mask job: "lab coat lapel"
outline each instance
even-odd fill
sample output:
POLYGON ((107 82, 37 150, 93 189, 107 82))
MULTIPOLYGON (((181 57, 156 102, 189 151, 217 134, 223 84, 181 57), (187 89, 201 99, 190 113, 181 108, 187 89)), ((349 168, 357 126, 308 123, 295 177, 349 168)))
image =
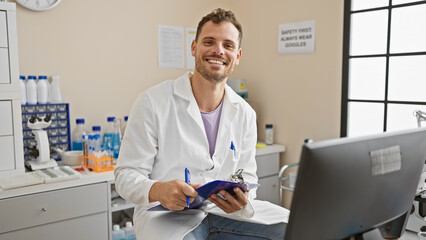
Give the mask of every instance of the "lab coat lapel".
POLYGON ((225 96, 223 101, 223 105, 218 133, 216 141, 216 145, 215 152, 220 153, 225 152, 226 149, 230 147, 230 143, 233 139, 234 129, 231 128, 232 122, 235 118, 237 114, 238 106, 235 102, 234 96, 231 95, 229 91, 234 91, 226 85, 225 92, 225 96))
POLYGON ((192 90, 189 77, 193 74, 189 72, 188 71, 185 75, 179 78, 175 81, 174 89, 174 93, 178 96, 188 101, 187 112, 195 122, 198 127, 202 132, 202 134, 203 134, 208 148, 208 144, 207 137, 205 131, 204 124, 201 117, 200 111, 194 96, 192 90))

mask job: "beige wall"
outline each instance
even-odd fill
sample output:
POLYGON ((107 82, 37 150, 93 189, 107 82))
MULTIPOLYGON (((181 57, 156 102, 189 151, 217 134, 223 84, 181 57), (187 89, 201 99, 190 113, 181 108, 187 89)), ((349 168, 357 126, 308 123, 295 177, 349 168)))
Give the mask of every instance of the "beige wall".
MULTIPOLYGON (((283 164, 298 161, 302 142, 306 138, 317 140, 338 137, 340 124, 341 69, 343 20, 343 0, 269 0, 265 1, 251 0, 178 0, 141 1, 137 0, 120 1, 104 0, 74 0, 61 2, 55 9, 45 12, 33 12, 18 6, 17 13, 20 73, 24 75, 35 74, 58 75, 62 76, 61 84, 64 100, 70 103, 72 121, 79 117, 85 117, 88 126, 105 123, 107 115, 122 117, 127 114, 138 93, 149 87, 166 79, 172 79, 184 73, 185 69, 159 69, 157 65, 157 25, 167 25, 189 27, 195 27, 202 17, 216 7, 226 8, 234 11, 242 24, 244 32, 243 43, 243 58, 232 77, 241 77, 247 80, 250 102, 258 114, 259 138, 263 140, 265 123, 273 123, 275 131, 275 143, 286 145, 287 151, 282 156, 283 164), (307 55, 278 55, 278 24, 307 20, 316 20, 316 36, 315 53, 307 55)), ((287 193, 284 206, 289 207, 291 195, 287 193)))
MULTIPOLYGON (((281 163, 285 164, 298 162, 304 139, 309 138, 315 141, 339 137, 340 133, 341 68, 343 33, 343 1, 337 0, 292 0, 278 1, 235 0, 231 3, 236 12, 241 13, 240 17, 245 27, 243 43, 243 60, 233 75, 244 77, 248 81, 249 98, 258 115, 258 125, 259 139, 264 139, 264 127, 266 123, 274 124, 275 142, 286 146, 287 150, 281 157, 281 163), (278 55, 278 30, 279 24, 303 21, 315 20, 316 24, 315 54, 305 55, 278 55)), ((290 207, 292 193, 284 191, 285 207, 290 207)))

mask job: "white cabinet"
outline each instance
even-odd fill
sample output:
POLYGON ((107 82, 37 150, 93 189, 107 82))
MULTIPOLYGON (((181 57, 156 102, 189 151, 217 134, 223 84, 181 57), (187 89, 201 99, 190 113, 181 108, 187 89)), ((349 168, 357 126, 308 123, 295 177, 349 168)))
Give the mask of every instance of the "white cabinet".
POLYGON ((0 47, 0 84, 8 84, 10 83, 9 66, 8 49, 3 47, 0 47))
POLYGON ((269 145, 264 148, 257 149, 256 152, 257 174, 259 181, 258 181, 260 185, 257 190, 257 199, 261 200, 265 200, 281 206, 282 204, 279 198, 279 186, 278 175, 280 168, 280 159, 279 154, 285 151, 285 147, 281 145, 273 144, 275 145, 269 145))
POLYGON ((16 7, 15 3, 4 2, 0 2, 0 144, 0 152, 2 155, 0 159, 0 176, 10 175, 24 172, 23 144, 22 131, 21 103, 20 98, 19 75, 18 63, 17 40, 16 15, 16 7))
POLYGON ((7 27, 6 16, 6 12, 4 11, 0 11, 0 47, 3 48, 7 48, 8 44, 7 43, 7 27))
POLYGON ((104 240, 109 238, 108 221, 108 186, 107 182, 96 183, 80 186, 64 188, 56 190, 8 198, 0 200, 1 211, 0 224, 0 240, 13 239, 94 239, 104 240))
POLYGON ((1 155, 0 162, 0 171, 6 171, 14 168, 14 162, 12 161, 1 161, 1 159, 13 159, 15 158, 14 151, 10 151, 10 149, 13 149, 14 143, 13 145, 14 140, 12 136, 0 136, 0 151, 1 155))

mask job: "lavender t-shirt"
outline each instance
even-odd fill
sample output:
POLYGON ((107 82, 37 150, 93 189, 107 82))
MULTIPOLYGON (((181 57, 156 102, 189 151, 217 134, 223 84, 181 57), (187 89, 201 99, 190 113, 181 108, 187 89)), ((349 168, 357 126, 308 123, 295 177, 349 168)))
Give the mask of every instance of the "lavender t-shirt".
POLYGON ((204 112, 200 111, 204 125, 207 137, 209 144, 209 148, 210 156, 213 156, 215 149, 216 140, 220 121, 222 106, 223 100, 218 107, 213 111, 209 112, 204 112))

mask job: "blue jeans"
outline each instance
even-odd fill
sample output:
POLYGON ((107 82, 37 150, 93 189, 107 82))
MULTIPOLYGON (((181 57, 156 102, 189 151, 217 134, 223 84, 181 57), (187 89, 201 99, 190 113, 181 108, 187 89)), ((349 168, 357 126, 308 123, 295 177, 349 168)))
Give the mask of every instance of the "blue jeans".
POLYGON ((208 214, 208 216, 203 220, 199 226, 185 236, 184 240, 229 240, 235 240, 239 239, 250 240, 260 239, 279 240, 283 240, 287 223, 282 223, 270 225, 266 225, 239 221, 222 217, 212 214, 208 214))

